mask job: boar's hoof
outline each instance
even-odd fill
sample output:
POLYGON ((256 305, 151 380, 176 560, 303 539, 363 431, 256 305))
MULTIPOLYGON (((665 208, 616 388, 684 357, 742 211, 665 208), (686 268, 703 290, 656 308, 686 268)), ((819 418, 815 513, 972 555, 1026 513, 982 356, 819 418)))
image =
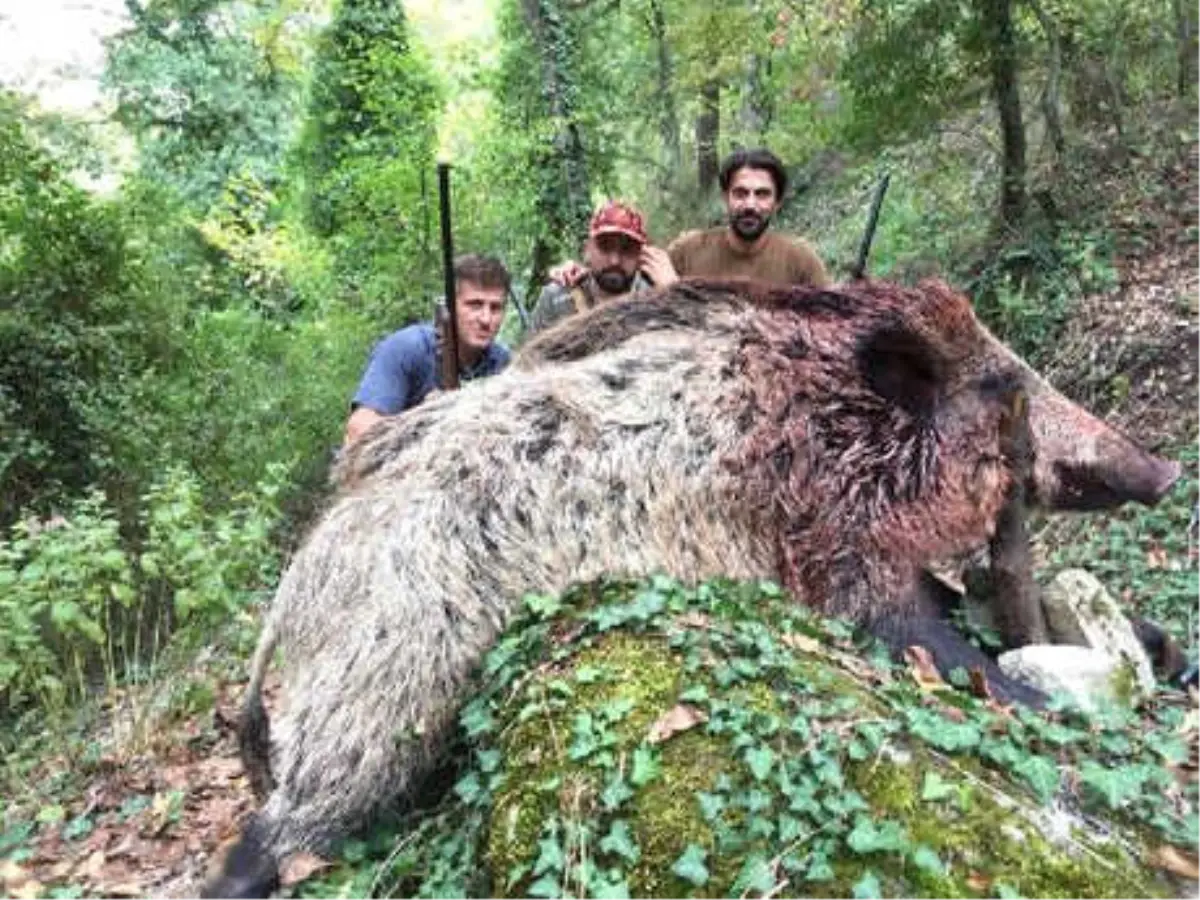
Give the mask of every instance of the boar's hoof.
POLYGON ((266 849, 259 833, 261 828, 256 820, 247 825, 238 841, 229 851, 225 859, 220 873, 205 884, 198 895, 202 898, 267 898, 279 885, 279 870, 274 860, 266 849))

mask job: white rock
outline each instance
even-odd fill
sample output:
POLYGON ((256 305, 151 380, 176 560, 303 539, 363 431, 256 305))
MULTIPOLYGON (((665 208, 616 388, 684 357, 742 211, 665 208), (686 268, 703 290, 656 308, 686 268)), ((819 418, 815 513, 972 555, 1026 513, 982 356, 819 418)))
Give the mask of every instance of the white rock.
POLYGON ((1042 593, 1042 604, 1051 643, 1092 647, 1117 660, 1125 659, 1132 665, 1142 694, 1149 695, 1154 691, 1155 683, 1152 665, 1132 626, 1115 601, 1096 577, 1081 568, 1060 571, 1042 593))
POLYGON ((1140 698, 1120 695, 1137 685, 1130 664, 1094 648, 1072 645, 1036 644, 1005 652, 997 658, 998 665, 1007 676, 1020 680, 1048 694, 1059 692, 1068 694, 1084 709, 1094 711, 1098 706, 1118 703, 1127 704, 1140 698))

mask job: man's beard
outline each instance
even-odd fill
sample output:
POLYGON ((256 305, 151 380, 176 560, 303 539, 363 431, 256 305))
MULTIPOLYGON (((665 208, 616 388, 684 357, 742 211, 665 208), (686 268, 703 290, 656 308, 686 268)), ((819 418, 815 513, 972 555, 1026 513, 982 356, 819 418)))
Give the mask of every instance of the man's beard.
POLYGON ((601 270, 595 273, 594 277, 597 284, 604 293, 611 295, 625 293, 631 288, 634 278, 634 274, 628 274, 622 269, 613 267, 601 270))
POLYGON ((730 217, 730 226, 738 237, 748 242, 756 239, 766 231, 771 221, 769 216, 764 216, 754 212, 744 212, 730 217))

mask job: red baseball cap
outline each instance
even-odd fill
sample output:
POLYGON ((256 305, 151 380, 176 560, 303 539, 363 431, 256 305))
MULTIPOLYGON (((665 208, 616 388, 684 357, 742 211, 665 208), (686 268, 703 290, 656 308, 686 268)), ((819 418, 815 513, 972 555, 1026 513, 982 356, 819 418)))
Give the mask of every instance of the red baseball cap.
POLYGON ((648 243, 642 216, 635 208, 618 201, 609 201, 596 211, 590 222, 589 235, 593 238, 603 234, 621 234, 631 238, 642 244, 648 243))

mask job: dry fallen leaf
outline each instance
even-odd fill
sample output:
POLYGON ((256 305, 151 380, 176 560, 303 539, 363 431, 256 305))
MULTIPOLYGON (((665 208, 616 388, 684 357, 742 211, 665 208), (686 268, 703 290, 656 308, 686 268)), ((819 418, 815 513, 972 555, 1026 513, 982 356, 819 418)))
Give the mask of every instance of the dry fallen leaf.
POLYGON ((103 851, 97 850, 88 856, 76 871, 76 877, 83 877, 93 881, 98 881, 102 878, 107 861, 106 855, 103 851))
POLYGON ((4 860, 0 862, 0 885, 10 890, 15 885, 19 885, 29 880, 31 876, 22 867, 12 860, 4 860))
POLYGON ((290 856, 286 858, 280 868, 280 882, 282 886, 289 887, 304 881, 316 873, 329 867, 331 863, 313 854, 301 852, 290 856))
POLYGON ((1167 551, 1161 547, 1156 545, 1146 552, 1146 564, 1148 569, 1163 569, 1167 568, 1168 562, 1167 551))
POLYGON ((113 897, 124 897, 133 898, 143 896, 143 890, 141 886, 132 882, 122 883, 109 885, 105 885, 102 892, 104 896, 113 897))
POLYGON ((1151 863, 1157 867, 1182 877, 1194 880, 1200 879, 1200 867, 1196 856, 1169 845, 1162 845, 1151 856, 1151 863))
POLYGON ((696 707, 686 703, 678 703, 657 719, 650 728, 647 739, 652 744, 659 744, 674 735, 707 721, 708 717, 704 712, 696 707))
POLYGON ((676 621, 680 624, 686 627, 702 629, 708 629, 711 625, 711 619, 707 614, 693 610, 677 617, 676 621))
POLYGON ((904 658, 915 681, 923 691, 933 691, 947 688, 946 684, 938 672, 931 655, 927 649, 919 645, 910 645, 904 652, 904 658))
POLYGON ((808 653, 813 653, 820 652, 824 646, 819 640, 803 634, 797 633, 788 633, 781 636, 781 641, 790 648, 808 653))
POLYGON ((973 890, 980 893, 986 893, 990 890, 991 884, 991 879, 982 873, 973 871, 968 874, 966 881, 967 885, 973 890))

